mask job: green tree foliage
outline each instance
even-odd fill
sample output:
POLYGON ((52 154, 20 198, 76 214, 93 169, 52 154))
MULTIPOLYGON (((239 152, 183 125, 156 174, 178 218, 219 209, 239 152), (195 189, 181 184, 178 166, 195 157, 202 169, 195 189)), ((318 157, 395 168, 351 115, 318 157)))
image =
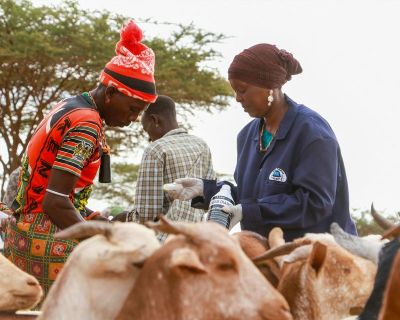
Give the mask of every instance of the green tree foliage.
POLYGON ((128 207, 132 203, 133 199, 134 191, 137 178, 139 165, 124 162, 122 163, 117 163, 113 164, 112 169, 112 183, 102 184, 97 183, 94 192, 93 196, 98 199, 105 200, 112 205, 117 206, 128 207))
MULTIPOLYGON (((0 143, 7 153, 0 155, 1 170, 3 179, 0 189, 3 195, 5 181, 10 173, 20 164, 20 160, 36 127, 48 110, 58 101, 65 97, 95 88, 101 70, 114 54, 115 45, 119 38, 119 30, 127 18, 104 11, 89 11, 81 10, 76 2, 68 1, 57 7, 42 6, 36 7, 29 1, 0 0, 0 104, 2 112, 0 119, 0 143)), ((167 39, 155 38, 147 39, 147 43, 156 53, 156 79, 159 92, 172 96, 179 104, 178 113, 185 115, 196 110, 216 110, 225 107, 232 93, 226 81, 215 70, 205 67, 207 61, 218 59, 218 53, 211 49, 211 45, 222 40, 224 36, 196 29, 193 25, 185 26, 177 25, 175 30, 167 39)), ((107 130, 113 153, 130 151, 142 141, 143 135, 138 124, 126 129, 113 129, 107 130)), ((129 17, 137 19, 141 17, 129 17)))

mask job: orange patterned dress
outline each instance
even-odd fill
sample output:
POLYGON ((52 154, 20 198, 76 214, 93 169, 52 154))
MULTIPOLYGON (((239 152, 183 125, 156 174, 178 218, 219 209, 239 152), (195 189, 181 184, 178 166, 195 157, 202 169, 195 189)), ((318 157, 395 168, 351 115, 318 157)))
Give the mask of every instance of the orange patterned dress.
POLYGON ((102 120, 87 95, 79 95, 64 100, 57 104, 39 125, 29 143, 23 158, 18 193, 13 205, 15 212, 16 222, 8 225, 6 232, 4 251, 5 256, 23 270, 36 277, 42 286, 46 294, 69 255, 78 242, 74 240, 63 240, 55 239, 53 235, 58 231, 57 227, 43 211, 41 204, 45 194, 50 174, 52 168, 69 172, 79 177, 77 184, 69 196, 79 214, 86 216, 85 208, 90 194, 92 185, 100 164, 101 136, 102 120))

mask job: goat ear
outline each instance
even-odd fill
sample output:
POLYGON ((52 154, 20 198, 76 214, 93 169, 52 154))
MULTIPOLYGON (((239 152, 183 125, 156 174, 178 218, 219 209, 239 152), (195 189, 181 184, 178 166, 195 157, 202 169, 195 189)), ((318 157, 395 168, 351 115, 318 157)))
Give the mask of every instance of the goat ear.
POLYGON ((326 256, 327 250, 327 246, 317 241, 313 245, 308 261, 309 265, 315 270, 317 274, 319 273, 324 263, 326 256))
POLYGON ((198 254, 194 250, 187 248, 178 248, 173 251, 171 257, 169 265, 171 269, 186 269, 198 273, 203 273, 207 272, 205 267, 200 260, 198 254))
POLYGON ((284 237, 283 236, 283 232, 281 228, 277 227, 274 227, 270 232, 268 236, 268 241, 270 248, 272 248, 284 245, 285 243, 284 237))

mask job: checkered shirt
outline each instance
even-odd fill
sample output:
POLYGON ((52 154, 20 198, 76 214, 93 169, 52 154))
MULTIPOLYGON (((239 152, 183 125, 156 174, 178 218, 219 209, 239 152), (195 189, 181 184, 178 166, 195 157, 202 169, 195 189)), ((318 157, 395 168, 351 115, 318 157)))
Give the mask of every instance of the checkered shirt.
POLYGON ((172 183, 176 178, 191 177, 210 179, 215 179, 216 177, 213 169, 210 149, 206 143, 201 139, 193 135, 188 134, 184 129, 178 128, 167 133, 163 137, 152 143, 145 149, 139 170, 136 189, 134 209, 128 214, 127 221, 132 221, 143 223, 149 220, 154 221, 159 214, 165 214, 167 218, 173 221, 198 222, 203 218, 204 211, 199 209, 195 209, 191 207, 191 201, 170 200, 163 190, 163 185, 167 183, 172 183))

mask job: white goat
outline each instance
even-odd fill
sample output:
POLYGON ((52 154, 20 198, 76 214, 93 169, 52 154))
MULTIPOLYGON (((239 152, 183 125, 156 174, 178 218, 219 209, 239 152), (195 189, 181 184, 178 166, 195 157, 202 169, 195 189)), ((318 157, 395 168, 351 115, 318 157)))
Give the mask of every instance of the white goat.
POLYGON ((379 253, 384 244, 388 242, 388 239, 383 239, 381 235, 370 235, 362 237, 358 237, 347 233, 336 223, 331 224, 331 232, 334 237, 336 242, 351 253, 369 260, 376 264, 378 263, 379 253))
POLYGON ((73 251, 51 289, 42 307, 42 315, 37 319, 68 320, 72 319, 99 320, 107 320, 114 319, 123 304, 135 281, 140 267, 144 260, 152 254, 160 245, 155 235, 154 231, 135 223, 119 223, 109 224, 105 222, 84 222, 71 226, 55 235, 59 238, 84 238, 95 235, 79 244, 73 251))
POLYGON ((0 311, 13 311, 21 309, 28 309, 34 307, 40 300, 43 293, 38 281, 32 276, 21 270, 2 255, 0 253, 0 311))

